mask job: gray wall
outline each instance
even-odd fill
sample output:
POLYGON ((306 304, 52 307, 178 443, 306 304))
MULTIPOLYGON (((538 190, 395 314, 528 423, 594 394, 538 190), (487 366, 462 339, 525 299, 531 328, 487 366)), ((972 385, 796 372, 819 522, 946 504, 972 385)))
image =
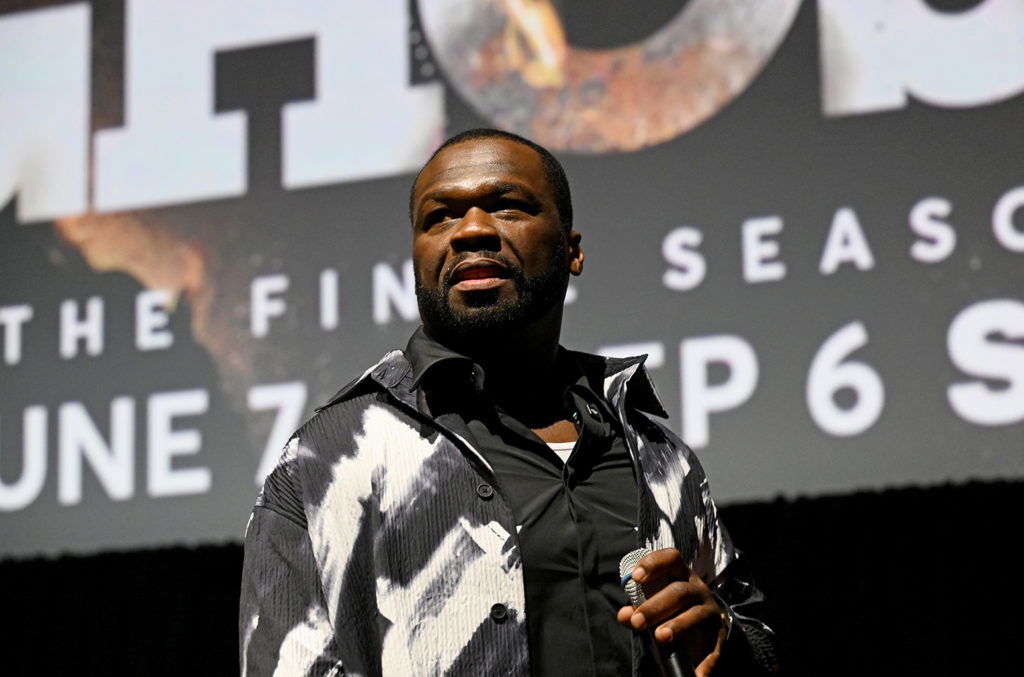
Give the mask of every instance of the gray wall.
POLYGON ((560 3, 546 33, 509 29, 497 2, 352 3, 296 2, 286 16, 274 16, 274 3, 126 3, 0 3, 0 385, 0 555, 240 539, 260 477, 294 428, 322 401, 390 348, 401 347, 417 323, 408 273, 407 193, 413 172, 445 135, 470 127, 499 125, 532 136, 559 153, 569 174, 587 261, 567 304, 563 343, 589 351, 645 352, 675 428, 698 450, 719 502, 1024 475, 1024 73, 1023 2, 943 3, 743 2, 656 2, 640 17, 612 2, 560 3))

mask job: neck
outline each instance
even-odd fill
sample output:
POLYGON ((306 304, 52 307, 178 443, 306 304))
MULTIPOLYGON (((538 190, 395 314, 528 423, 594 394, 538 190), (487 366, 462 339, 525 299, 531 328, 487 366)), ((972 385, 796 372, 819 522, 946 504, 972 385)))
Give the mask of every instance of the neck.
POLYGON ((523 343, 514 353, 508 352, 491 360, 483 359, 479 361, 485 372, 484 391, 496 405, 532 429, 545 428, 565 419, 563 395, 567 385, 565 375, 558 362, 558 346, 556 341, 542 347, 526 348, 523 343))
POLYGON ((558 366, 558 352, 561 318, 561 306, 554 313, 522 329, 485 337, 453 337, 434 334, 429 328, 427 332, 442 343, 474 360, 485 370, 485 392, 499 406, 531 427, 542 426, 564 418, 562 399, 565 386, 565 376, 558 366))

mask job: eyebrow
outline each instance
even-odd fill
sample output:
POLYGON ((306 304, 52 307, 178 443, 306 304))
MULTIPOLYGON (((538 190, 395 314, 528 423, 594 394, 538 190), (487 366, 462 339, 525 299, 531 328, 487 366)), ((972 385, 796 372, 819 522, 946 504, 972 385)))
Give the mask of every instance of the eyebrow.
POLYGON ((428 200, 443 203, 468 199, 467 193, 481 194, 485 196, 501 195, 512 192, 522 192, 531 200, 537 199, 533 192, 520 183, 496 180, 479 183, 468 189, 463 189, 457 186, 450 186, 438 189, 422 196, 417 203, 416 207, 418 211, 428 200))

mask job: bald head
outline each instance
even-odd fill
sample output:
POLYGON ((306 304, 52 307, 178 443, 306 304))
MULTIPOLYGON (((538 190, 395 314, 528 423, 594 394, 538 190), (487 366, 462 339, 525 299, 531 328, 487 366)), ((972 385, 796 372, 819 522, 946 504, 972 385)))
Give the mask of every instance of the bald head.
POLYGON ((569 183, 565 171, 558 159, 545 148, 526 138, 509 132, 488 128, 476 128, 459 133, 446 140, 431 156, 417 174, 410 189, 409 202, 409 214, 411 222, 414 211, 414 202, 417 186, 424 169, 443 151, 452 146, 476 140, 491 139, 501 139, 522 145, 532 150, 539 156, 552 197, 557 209, 562 228, 568 233, 572 228, 573 213, 569 183))

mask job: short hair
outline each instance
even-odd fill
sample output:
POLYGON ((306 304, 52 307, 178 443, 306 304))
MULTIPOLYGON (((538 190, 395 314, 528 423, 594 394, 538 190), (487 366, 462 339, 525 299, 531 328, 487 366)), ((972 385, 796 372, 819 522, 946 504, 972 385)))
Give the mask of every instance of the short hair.
POLYGON ((413 217, 415 192, 416 185, 424 168, 439 154, 448 147, 473 140, 495 138, 503 139, 529 147, 539 155, 545 175, 551 189, 561 225, 566 232, 571 230, 573 219, 573 212, 568 178, 560 162, 550 151, 525 137, 506 131, 490 128, 476 128, 461 132, 451 137, 435 150, 416 175, 410 189, 409 202, 409 217, 411 222, 413 217))

